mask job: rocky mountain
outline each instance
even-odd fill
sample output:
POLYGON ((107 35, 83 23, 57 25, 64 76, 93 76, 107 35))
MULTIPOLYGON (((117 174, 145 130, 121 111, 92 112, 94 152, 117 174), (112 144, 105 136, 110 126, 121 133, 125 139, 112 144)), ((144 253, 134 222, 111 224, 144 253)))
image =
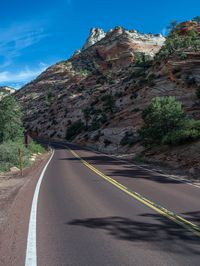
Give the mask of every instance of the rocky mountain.
MULTIPOLYGON (((200 50, 181 48, 167 54, 168 43, 164 45, 165 39, 162 35, 142 34, 134 30, 129 31, 117 26, 116 28, 106 33, 98 29, 92 29, 90 35, 83 48, 80 52, 74 54, 69 60, 60 62, 50 67, 35 80, 25 86, 15 94, 17 98, 21 103, 25 114, 24 125, 30 133, 41 137, 45 137, 65 139, 67 134, 67 138, 81 144, 88 145, 105 152, 137 154, 141 152, 146 156, 159 160, 168 161, 172 160, 172 164, 193 166, 191 159, 187 155, 193 145, 185 147, 186 152, 179 153, 172 149, 147 151, 141 146, 137 132, 143 123, 141 113, 154 97, 172 95, 182 102, 184 108, 190 117, 200 120, 200 105, 195 92, 200 80, 200 50)), ((180 34, 187 32, 186 28, 193 27, 191 23, 182 25, 180 34)), ((199 156, 198 152, 194 152, 195 156, 199 156)))
POLYGON ((92 28, 90 32, 90 34, 86 41, 86 42, 83 47, 83 50, 88 48, 96 43, 102 39, 106 36, 106 34, 103 29, 97 28, 92 28))
POLYGON ((5 96, 11 94, 13 94, 15 91, 16 90, 10 87, 4 86, 0 86, 0 100, 5 96))

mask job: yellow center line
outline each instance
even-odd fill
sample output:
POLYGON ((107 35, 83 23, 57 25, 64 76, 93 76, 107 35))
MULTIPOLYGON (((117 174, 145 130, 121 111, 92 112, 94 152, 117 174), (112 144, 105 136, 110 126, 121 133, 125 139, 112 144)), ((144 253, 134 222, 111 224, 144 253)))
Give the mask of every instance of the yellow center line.
POLYGON ((188 230, 193 232, 196 235, 200 237, 200 228, 195 224, 174 213, 159 205, 149 200, 138 193, 130 190, 130 189, 126 187, 112 178, 111 177, 104 174, 92 165, 86 161, 82 159, 79 155, 68 147, 67 148, 68 150, 88 168, 104 179, 129 195, 140 202, 152 209, 163 216, 164 216, 188 230))

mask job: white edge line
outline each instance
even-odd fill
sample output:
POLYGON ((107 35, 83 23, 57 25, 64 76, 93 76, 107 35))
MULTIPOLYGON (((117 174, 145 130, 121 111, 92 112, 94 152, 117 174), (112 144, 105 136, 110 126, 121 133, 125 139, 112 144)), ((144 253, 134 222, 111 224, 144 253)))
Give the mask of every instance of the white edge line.
POLYGON ((137 167, 145 171, 150 172, 154 174, 162 176, 166 178, 172 179, 178 181, 178 182, 186 184, 200 189, 200 185, 193 184, 192 181, 179 177, 181 178, 179 178, 166 174, 160 173, 154 170, 149 169, 143 166, 132 163, 132 162, 117 158, 115 156, 106 154, 102 152, 98 151, 97 151, 94 149, 86 147, 83 147, 89 151, 95 152, 103 155, 109 158, 111 158, 117 161, 122 162, 131 166, 137 167))
POLYGON ((36 233, 37 213, 37 206, 40 189, 41 184, 46 170, 50 162, 54 155, 54 149, 53 152, 50 158, 44 168, 38 180, 35 190, 32 202, 32 205, 30 215, 28 231, 27 244, 26 251, 25 266, 37 266, 37 259, 36 240, 36 233))

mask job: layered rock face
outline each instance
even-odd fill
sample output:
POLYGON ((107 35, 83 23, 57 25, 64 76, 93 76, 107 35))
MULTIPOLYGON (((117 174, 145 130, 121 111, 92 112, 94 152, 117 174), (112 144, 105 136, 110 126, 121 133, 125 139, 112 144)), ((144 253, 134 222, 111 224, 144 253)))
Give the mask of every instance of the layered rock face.
POLYGON ((162 35, 141 34, 136 31, 127 31, 120 27, 114 29, 105 34, 102 30, 93 29, 83 49, 66 61, 59 62, 46 70, 35 80, 25 86, 15 94, 17 98, 21 103, 25 114, 24 124, 29 132, 40 137, 45 137, 65 139, 67 130, 78 121, 84 124, 85 128, 73 140, 79 143, 91 146, 104 152, 129 153, 137 153, 143 149, 140 144, 137 131, 142 125, 141 113, 154 97, 172 95, 182 102, 184 108, 189 116, 200 119, 199 101, 195 94, 196 87, 187 81, 193 79, 196 83, 200 83, 200 52, 186 51, 188 57, 183 60, 179 56, 173 55, 158 63, 153 63, 148 67, 135 64, 135 58, 138 53, 143 53, 152 58, 159 52, 165 40, 162 35))
MULTIPOLYGON (((126 128, 135 128, 134 124, 130 121, 133 119, 133 114, 130 109, 134 109, 133 102, 134 97, 131 93, 135 93, 131 77, 134 71, 134 64, 135 54, 139 52, 143 52, 151 56, 158 52, 165 39, 165 38, 159 35, 144 35, 140 34, 135 31, 127 31, 119 26, 105 34, 100 30, 92 29, 91 34, 87 41, 84 49, 79 53, 75 54, 72 58, 67 61, 63 61, 49 68, 44 72, 35 80, 24 87, 15 94, 21 103, 25 114, 25 125, 28 130, 37 134, 42 137, 47 136, 65 138, 66 130, 70 124, 80 119, 85 122, 84 114, 84 110, 89 107, 93 107, 100 110, 104 113, 104 104, 101 98, 105 95, 110 94, 114 97, 116 108, 115 113, 111 112, 105 113, 107 117, 107 125, 103 123, 99 125, 99 129, 108 136, 115 133, 116 144, 120 142, 126 128), (125 119, 121 118, 125 115, 125 119)), ((92 124, 96 115, 91 115, 89 124, 92 124)), ((96 134, 97 130, 93 130, 88 134, 92 136, 96 134)), ((101 114, 98 119, 103 115, 101 114)))

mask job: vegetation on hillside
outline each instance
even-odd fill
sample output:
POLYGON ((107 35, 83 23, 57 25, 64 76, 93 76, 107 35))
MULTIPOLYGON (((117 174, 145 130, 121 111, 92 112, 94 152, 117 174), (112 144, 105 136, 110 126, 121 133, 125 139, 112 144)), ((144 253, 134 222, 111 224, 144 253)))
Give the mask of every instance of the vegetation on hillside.
POLYGON ((4 142, 9 140, 14 141, 20 138, 22 138, 23 134, 22 119, 22 113, 19 106, 13 96, 7 96, 1 101, 0 102, 0 143, 4 142))
POLYGON ((68 126, 66 134, 66 139, 69 141, 71 141, 79 134, 85 129, 85 127, 84 123, 80 120, 79 120, 77 121, 76 121, 70 125, 68 126))
POLYGON ((185 22, 178 24, 177 21, 173 21, 168 28, 171 30, 165 42, 165 44, 161 49, 157 55, 155 59, 159 60, 167 57, 175 52, 179 52, 182 59, 185 59, 183 53, 182 55, 181 51, 186 50, 190 50, 195 51, 200 50, 200 32, 199 17, 195 17, 192 21, 188 22, 185 22))
POLYGON ((44 149, 40 145, 33 142, 26 148, 23 142, 24 130, 22 123, 22 113, 19 105, 13 96, 9 95, 4 98, 0 101, 0 172, 8 171, 13 166, 19 167, 20 162, 19 161, 19 150, 23 157, 23 166, 25 167, 30 164, 30 157, 32 153, 44 152, 44 149))
POLYGON ((200 121, 196 121, 188 118, 184 112, 180 103, 173 97, 169 97, 171 96, 161 98, 157 97, 153 99, 149 106, 143 111, 142 117, 144 121, 144 124, 140 131, 140 135, 143 142, 146 146, 151 146, 163 144, 175 145, 184 143, 195 140, 200 138, 200 121))

